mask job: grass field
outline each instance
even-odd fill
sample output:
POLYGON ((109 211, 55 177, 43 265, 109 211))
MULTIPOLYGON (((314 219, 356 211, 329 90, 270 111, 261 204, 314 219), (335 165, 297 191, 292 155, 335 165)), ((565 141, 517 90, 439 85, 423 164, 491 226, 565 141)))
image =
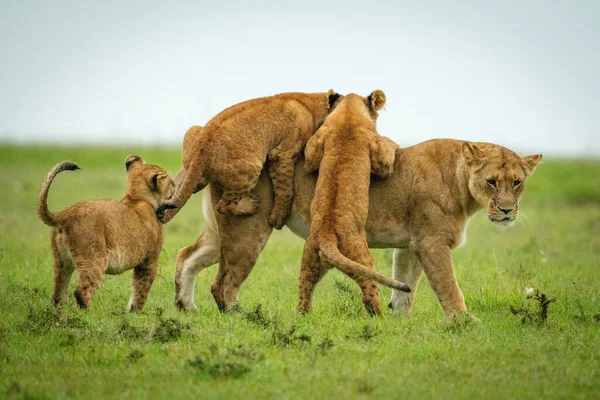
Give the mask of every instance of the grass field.
MULTIPOLYGON (((37 191, 46 174, 56 162, 69 158, 79 163, 83 171, 61 173, 50 190, 49 209, 58 210, 78 200, 102 198, 120 199, 126 184, 124 157, 135 152, 151 163, 161 165, 174 174, 179 168, 179 149, 14 147, 0 146, 0 179, 2 191, 0 221, 0 398, 196 398, 390 398, 598 398, 600 394, 600 161, 548 160, 539 167, 527 186, 519 224, 509 230, 499 231, 483 217, 469 225, 467 245, 453 252, 457 276, 470 310, 483 321, 480 325, 447 321, 425 279, 421 285, 410 317, 368 317, 361 306, 358 286, 338 272, 330 272, 316 290, 313 314, 301 317, 296 314, 297 281, 303 242, 288 231, 275 232, 240 294, 242 313, 220 314, 208 289, 217 270, 214 266, 200 273, 196 291, 197 314, 177 312, 173 303, 174 260, 178 249, 193 242, 203 228, 199 195, 165 228, 165 241, 157 278, 142 314, 124 313, 130 293, 130 273, 107 277, 96 296, 91 312, 78 311, 73 297, 61 312, 51 308, 52 259, 49 247, 49 229, 39 221, 35 209, 37 191), (541 320, 538 301, 526 298, 524 287, 533 287, 556 300, 549 305, 547 320, 541 320)), ((391 249, 373 251, 378 269, 391 276, 391 249)), ((390 292, 382 287, 382 300, 387 304, 390 292)))

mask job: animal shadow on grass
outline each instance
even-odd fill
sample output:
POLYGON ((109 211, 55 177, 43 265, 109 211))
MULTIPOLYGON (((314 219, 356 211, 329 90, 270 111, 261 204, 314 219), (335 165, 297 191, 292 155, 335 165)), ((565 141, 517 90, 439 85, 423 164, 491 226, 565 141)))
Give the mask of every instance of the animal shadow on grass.
POLYGON ((535 300, 538 304, 538 310, 532 310, 528 307, 517 308, 511 305, 510 306, 510 310, 513 315, 520 315, 522 324, 531 324, 539 327, 545 324, 548 318, 548 312, 550 304, 556 301, 556 299, 548 297, 546 294, 535 289, 534 293, 527 295, 527 300, 535 300))
POLYGON ((240 378, 251 371, 254 363, 261 361, 264 357, 240 345, 235 348, 219 349, 216 345, 212 345, 207 352, 197 355, 195 358, 188 360, 187 364, 192 367, 200 371, 204 375, 216 379, 236 379, 240 378))

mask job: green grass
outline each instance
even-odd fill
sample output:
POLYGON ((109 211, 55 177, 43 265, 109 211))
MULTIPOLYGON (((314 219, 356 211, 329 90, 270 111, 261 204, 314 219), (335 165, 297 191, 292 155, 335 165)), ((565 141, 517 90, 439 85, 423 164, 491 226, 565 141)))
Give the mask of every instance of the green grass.
MULTIPOLYGON (((2 189, 0 223, 0 398, 260 398, 598 398, 600 387, 600 161, 546 161, 528 182, 519 225, 501 232, 482 218, 469 225, 467 246, 454 251, 456 272, 470 310, 482 320, 482 324, 446 321, 426 280, 421 284, 411 317, 368 317, 362 307, 357 286, 337 271, 330 272, 316 290, 313 314, 302 317, 295 313, 298 274, 303 242, 288 231, 275 232, 240 294, 243 313, 220 314, 208 290, 217 270, 214 266, 200 273, 195 294, 199 312, 190 315, 176 311, 173 304, 175 255, 178 249, 193 242, 203 228, 199 195, 193 198, 178 217, 165 227, 165 243, 157 277, 143 313, 130 315, 124 312, 130 292, 130 273, 106 278, 95 298, 91 312, 77 310, 73 297, 62 311, 51 308, 52 259, 49 247, 49 229, 36 218, 35 205, 39 185, 55 163, 68 158, 78 162, 84 170, 60 174, 50 191, 50 208, 56 210, 76 201, 101 198, 120 199, 126 183, 124 157, 133 152, 175 174, 179 167, 179 151, 158 149, 13 147, 0 145, 0 185, 2 189), (550 304, 546 322, 537 321, 537 301, 525 298, 524 287, 534 287, 557 300, 550 304), (510 308, 529 310, 514 316, 510 308)), ((373 250, 378 269, 391 276, 391 250, 373 250)), ((382 301, 387 304, 390 291, 382 287, 382 301)))

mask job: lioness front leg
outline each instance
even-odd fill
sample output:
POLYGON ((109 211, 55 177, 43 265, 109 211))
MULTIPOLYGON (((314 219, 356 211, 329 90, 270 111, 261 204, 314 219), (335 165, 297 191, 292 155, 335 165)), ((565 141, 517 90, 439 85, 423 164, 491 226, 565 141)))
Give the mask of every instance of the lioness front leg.
POLYGON ((455 275, 449 246, 444 243, 443 239, 427 238, 415 243, 411 243, 412 248, 418 255, 421 261, 425 273, 432 288, 435 293, 442 308, 445 314, 450 317, 465 313, 467 309, 465 304, 464 297, 458 285, 455 275))
POLYGON ((141 311, 146 301, 150 289, 157 273, 157 261, 155 260, 147 264, 143 264, 135 267, 132 277, 132 294, 128 306, 128 311, 141 311))
POLYGON ((399 281, 404 282, 413 290, 409 293, 393 289, 389 307, 394 315, 398 315, 407 314, 410 310, 414 300, 418 286, 423 274, 423 269, 421 263, 416 254, 408 248, 402 249, 395 248, 393 255, 393 278, 399 281))

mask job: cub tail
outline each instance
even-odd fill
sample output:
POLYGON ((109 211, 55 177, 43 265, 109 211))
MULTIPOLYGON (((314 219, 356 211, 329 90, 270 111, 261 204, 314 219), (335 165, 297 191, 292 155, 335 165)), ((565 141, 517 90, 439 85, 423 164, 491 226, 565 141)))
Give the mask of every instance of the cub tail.
POLYGON ((344 256, 340 251, 334 241, 326 240, 321 243, 320 248, 321 251, 327 260, 345 274, 351 277, 357 276, 376 281, 385 286, 405 292, 411 292, 411 288, 406 284, 388 277, 376 271, 358 263, 344 256))
POLYGON ((57 164, 48 174, 41 187, 38 198, 37 207, 38 216, 42 221, 45 224, 52 227, 57 226, 61 224, 61 212, 51 212, 48 210, 47 201, 48 193, 50 186, 57 174, 66 170, 73 171, 81 169, 76 163, 69 161, 64 161, 57 164))

